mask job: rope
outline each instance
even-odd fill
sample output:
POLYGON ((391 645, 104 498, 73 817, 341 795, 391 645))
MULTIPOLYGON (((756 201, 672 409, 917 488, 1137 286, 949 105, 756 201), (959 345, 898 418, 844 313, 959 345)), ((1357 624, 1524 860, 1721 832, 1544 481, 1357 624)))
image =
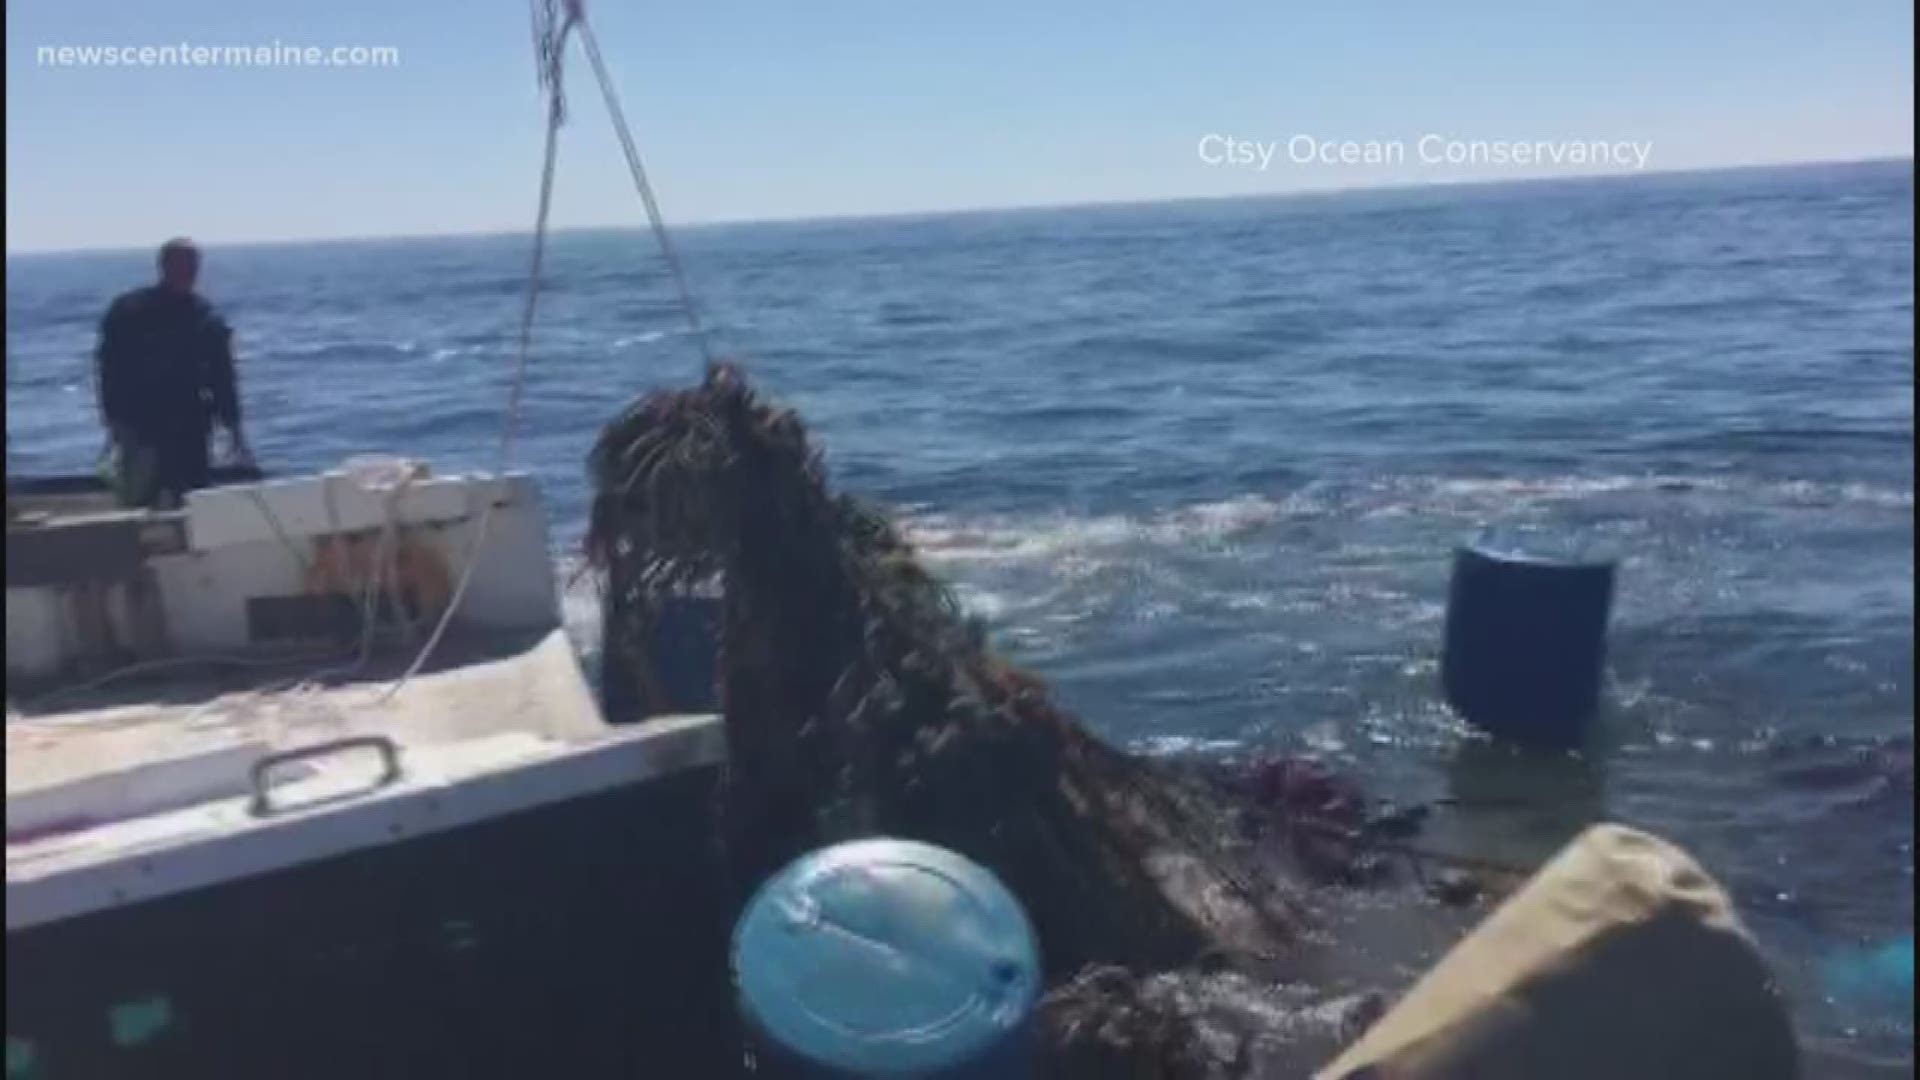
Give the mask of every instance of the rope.
POLYGON ((1304 913, 1297 900, 1280 887, 1276 878, 1252 860, 1239 860, 1230 855, 1221 844, 1195 828, 1187 809, 1176 802, 1164 791, 1139 782, 1130 776, 1122 776, 1121 784, 1137 798, 1157 805, 1162 818, 1197 857, 1242 898, 1257 917, 1266 919, 1270 904, 1276 904, 1290 915, 1300 919, 1304 913))
MULTIPOLYGON (((711 342, 692 295, 686 272, 672 241, 596 39, 586 19, 581 0, 533 0, 532 16, 537 82, 548 98, 548 115, 527 289, 521 316, 514 367, 499 448, 496 476, 504 478, 511 463, 528 368, 548 232, 557 159, 559 129, 565 123, 564 58, 568 35, 577 33, 589 58, 625 158, 670 275, 678 303, 704 359, 711 365, 714 359, 711 342)), ((427 640, 408 668, 378 699, 383 703, 396 695, 423 669, 442 641, 469 588, 498 503, 491 495, 478 517, 457 584, 427 640)))
POLYGON ((1520 879, 1530 878, 1535 871, 1510 863, 1479 857, 1439 851, 1396 840, 1365 830, 1356 830, 1328 819, 1294 814, 1279 825, 1283 831, 1302 831, 1341 841, 1357 849, 1370 849, 1404 857, 1418 870, 1419 863, 1426 862, 1520 879))
POLYGON ((698 313, 683 265, 673 244, 644 167, 595 36, 576 0, 570 0, 580 39, 594 72, 632 178, 646 211, 652 231, 666 263, 682 311, 704 360, 711 365, 715 358, 706 328, 698 313))
POLYGON ((312 574, 312 566, 306 556, 292 539, 279 518, 273 511, 256 485, 246 488, 246 494, 258 509, 278 541, 290 556, 303 580, 312 574))
MULTIPOLYGON (((590 62, 629 170, 668 270, 678 304, 704 360, 711 365, 715 359, 708 331, 698 312, 686 272, 670 235, 606 64, 580 0, 536 0, 531 7, 538 83, 548 97, 548 123, 527 293, 520 323, 517 354, 501 442, 497 475, 504 476, 510 463, 525 384, 547 235, 557 157, 558 133, 566 117, 563 62, 568 35, 578 35, 590 62)), ((465 596, 486 537, 496 503, 491 497, 479 517, 457 586, 425 646, 407 670, 379 699, 384 702, 394 696, 423 668, 441 640, 465 596)))
POLYGON ((537 211, 530 260, 529 278, 519 325, 515 363, 498 453, 498 473, 503 476, 511 461, 529 362, 533 330, 541 281, 556 168, 559 130, 563 116, 559 106, 560 94, 556 86, 552 99, 556 104, 550 113, 546 132, 537 211))
MULTIPOLYGON (((1297 916, 1302 912, 1297 900, 1279 886, 1279 880, 1254 859, 1242 861, 1232 858, 1219 843, 1192 826, 1184 809, 1164 793, 1125 777, 1122 783, 1135 797, 1157 804, 1164 820, 1168 821, 1176 835, 1259 915, 1264 915, 1267 902, 1276 902, 1284 910, 1297 916)), ((1310 815, 1288 815, 1278 826, 1283 833, 1309 833, 1342 842, 1355 851, 1372 850, 1404 858, 1423 887, 1427 884, 1422 864, 1433 864, 1524 881, 1534 871, 1506 862, 1430 849, 1385 837, 1366 829, 1357 830, 1332 820, 1310 815)))
MULTIPOLYGON (((551 12, 551 4, 535 7, 536 43, 540 64, 539 82, 549 95, 549 110, 527 288, 519 324, 515 362, 499 446, 496 477, 504 479, 511 463, 529 361, 543 267, 557 161, 558 136, 565 117, 561 70, 565 36, 580 21, 577 3, 569 0, 566 17, 556 24, 540 19, 541 11, 551 12)), ((423 669, 443 639, 470 586, 499 499, 489 491, 469 542, 459 579, 429 637, 407 669, 378 699, 382 704, 395 696, 423 669)))
POLYGON ((303 659, 319 660, 335 654, 331 653, 282 656, 242 654, 165 657, 123 665, 85 682, 56 688, 19 702, 9 702, 9 711, 29 712, 42 709, 54 701, 103 689, 112 684, 141 674, 182 669, 236 667, 278 667, 303 659))
POLYGON ((565 120, 563 69, 566 35, 582 16, 579 0, 535 0, 531 6, 532 30, 536 61, 536 76, 538 87, 548 95, 550 126, 556 127, 565 120))

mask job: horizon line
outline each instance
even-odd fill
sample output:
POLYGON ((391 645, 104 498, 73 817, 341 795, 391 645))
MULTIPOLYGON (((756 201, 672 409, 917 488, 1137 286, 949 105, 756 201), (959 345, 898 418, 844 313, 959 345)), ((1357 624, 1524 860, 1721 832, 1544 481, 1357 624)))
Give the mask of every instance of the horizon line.
MULTIPOLYGON (((678 231, 765 226, 896 221, 997 214, 1131 208, 1245 200, 1286 200, 1360 193, 1389 193, 1439 189, 1463 189, 1657 179, 1735 172, 1914 164, 1914 155, 1908 154, 1838 159, 1799 159, 1639 171, 1544 174, 1506 178, 1477 177, 1459 180, 1390 180, 1383 183, 1222 194, 1207 194, 913 210, 792 216, 725 218, 691 221, 669 226, 678 231)), ((478 229, 441 232, 270 238, 202 242, 204 247, 232 248, 507 238, 530 235, 532 229, 478 229)), ((72 247, 6 249, 5 257, 147 253, 152 246, 113 243, 72 247)), ((570 226, 550 229, 550 235, 620 232, 646 229, 644 221, 570 226)))

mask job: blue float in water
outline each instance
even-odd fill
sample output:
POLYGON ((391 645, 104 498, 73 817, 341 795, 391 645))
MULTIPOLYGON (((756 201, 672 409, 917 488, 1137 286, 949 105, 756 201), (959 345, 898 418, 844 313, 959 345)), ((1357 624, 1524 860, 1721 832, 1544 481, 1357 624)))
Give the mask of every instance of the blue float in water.
POLYGON ((1487 539, 1456 551, 1446 617, 1441 676, 1448 701, 1464 718, 1490 733, 1520 744, 1559 749, 1579 747, 1598 708, 1616 567, 1611 560, 1541 550, 1537 540, 1526 551, 1487 539))
POLYGON ((1032 927, 1018 903, 989 871, 951 852, 918 842, 882 839, 847 843, 804 856, 763 885, 741 916, 733 937, 733 970, 743 1018, 755 1043, 757 1063, 764 1074, 792 1077, 1020 1078, 1031 1073, 1028 1025, 1041 981, 1032 927))

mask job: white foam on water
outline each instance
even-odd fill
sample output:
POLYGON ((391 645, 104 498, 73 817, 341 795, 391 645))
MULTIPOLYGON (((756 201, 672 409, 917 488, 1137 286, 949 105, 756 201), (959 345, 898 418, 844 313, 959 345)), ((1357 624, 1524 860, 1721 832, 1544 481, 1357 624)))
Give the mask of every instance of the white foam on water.
POLYGON ((1261 495, 1249 494, 1226 500, 1194 504, 1147 516, 1105 515, 1082 517, 1060 514, 962 519, 943 514, 910 514, 902 524, 907 537, 926 558, 937 563, 1009 563, 1073 557, 1096 557, 1139 546, 1174 547, 1229 540, 1256 532, 1289 513, 1286 505, 1261 495))
POLYGON ((917 509, 903 514, 903 530, 930 565, 950 578, 968 608, 1004 628, 1073 632, 1114 616, 1131 625, 1165 622, 1187 615, 1233 621, 1336 617, 1366 620, 1396 631, 1425 628, 1441 620, 1445 610, 1423 581, 1407 580, 1408 554, 1403 545, 1343 546, 1335 553, 1317 552, 1309 562, 1271 566, 1268 548, 1286 549, 1286 538, 1271 531, 1284 521, 1310 522, 1357 493, 1328 485, 1276 498, 1253 493, 1138 515, 1075 516, 1062 514, 960 516, 917 509))
POLYGON ((1222 597, 1223 606, 1232 611, 1271 611, 1279 601, 1272 594, 1247 592, 1237 592, 1222 597))
MULTIPOLYGON (((1417 517, 1426 514, 1459 515, 1514 525, 1526 522, 1534 508, 1613 496, 1646 495, 1681 499, 1702 494, 1737 500, 1740 507, 1850 505, 1901 510, 1913 507, 1912 491, 1863 484, 1804 481, 1742 482, 1720 477, 1652 474, 1523 478, 1392 477, 1358 485, 1312 485, 1279 498, 1253 493, 1141 515, 1077 516, 1053 513, 964 517, 914 508, 904 514, 903 531, 924 557, 936 565, 1048 565, 1053 571, 1092 571, 1128 554, 1148 555, 1152 549, 1192 549, 1247 539, 1282 521, 1343 513, 1378 519, 1417 517)), ((1611 532, 1645 530, 1632 519, 1609 526, 1611 532)), ((1401 552, 1388 550, 1381 553, 1398 558, 1401 552)))
POLYGON ((1440 494, 1454 496, 1542 497, 1546 498, 1577 497, 1634 490, 1677 490, 1718 486, 1713 482, 1646 476, 1597 477, 1445 479, 1432 483, 1432 489, 1440 494))
POLYGON ((956 598, 968 614, 995 623, 1004 618, 1015 605, 1007 596, 967 583, 954 583, 951 587, 956 598))
POLYGON ((1258 495, 1249 494, 1218 502, 1203 503, 1170 512, 1154 519, 1148 527, 1148 534, 1159 543, 1180 544, 1197 540, 1222 541, 1253 533, 1276 522, 1288 512, 1286 505, 1258 495))
POLYGON ((663 340, 676 332, 662 329, 656 329, 637 334, 622 336, 613 340, 611 344, 613 348, 625 348, 637 345, 651 344, 663 340))
POLYGON ((1879 487, 1862 483, 1830 484, 1817 484, 1801 481, 1778 485, 1784 493, 1808 501, 1856 504, 1893 509, 1912 509, 1914 505, 1913 492, 1879 487))
POLYGON ((487 344, 467 344, 463 345, 437 347, 429 353, 429 361, 441 361, 499 351, 499 346, 487 344))
POLYGON ((1131 745, 1133 752, 1151 756, 1173 756, 1194 754, 1217 755, 1232 753, 1244 749, 1245 745, 1241 740, 1214 739, 1180 736, 1154 736, 1134 741, 1131 745))
POLYGON ((1494 478, 1403 477, 1379 482, 1377 491, 1413 497, 1376 508, 1375 513, 1422 508, 1444 509, 1453 506, 1510 506, 1517 502, 1554 502, 1618 495, 1643 494, 1681 498, 1692 494, 1736 497, 1766 505, 1856 505, 1901 509, 1913 507, 1913 491, 1857 482, 1829 482, 1809 480, 1773 480, 1705 475, 1641 474, 1637 475, 1494 478))

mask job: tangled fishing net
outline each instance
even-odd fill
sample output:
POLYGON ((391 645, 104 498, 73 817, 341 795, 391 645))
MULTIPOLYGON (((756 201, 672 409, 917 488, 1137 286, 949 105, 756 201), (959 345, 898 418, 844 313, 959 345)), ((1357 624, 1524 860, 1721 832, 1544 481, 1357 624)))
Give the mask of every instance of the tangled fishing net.
POLYGON ((823 464, 799 417, 762 399, 733 365, 714 365, 696 388, 652 393, 634 403, 605 428, 589 460, 594 493, 587 552, 610 589, 605 646, 610 661, 645 678, 643 648, 660 605, 673 595, 718 582, 722 593, 719 693, 730 749, 719 824, 729 865, 746 889, 804 851, 845 838, 885 834, 947 846, 994 870, 1028 906, 1049 971, 1065 975, 1092 961, 1159 970, 1210 952, 1255 958, 1281 952, 1299 928, 1296 910, 1280 887, 1223 841, 1227 812, 1204 785, 1184 783, 1095 740, 1052 702, 1044 686, 994 654, 951 594, 923 565, 885 516, 857 500, 831 493, 823 464))

